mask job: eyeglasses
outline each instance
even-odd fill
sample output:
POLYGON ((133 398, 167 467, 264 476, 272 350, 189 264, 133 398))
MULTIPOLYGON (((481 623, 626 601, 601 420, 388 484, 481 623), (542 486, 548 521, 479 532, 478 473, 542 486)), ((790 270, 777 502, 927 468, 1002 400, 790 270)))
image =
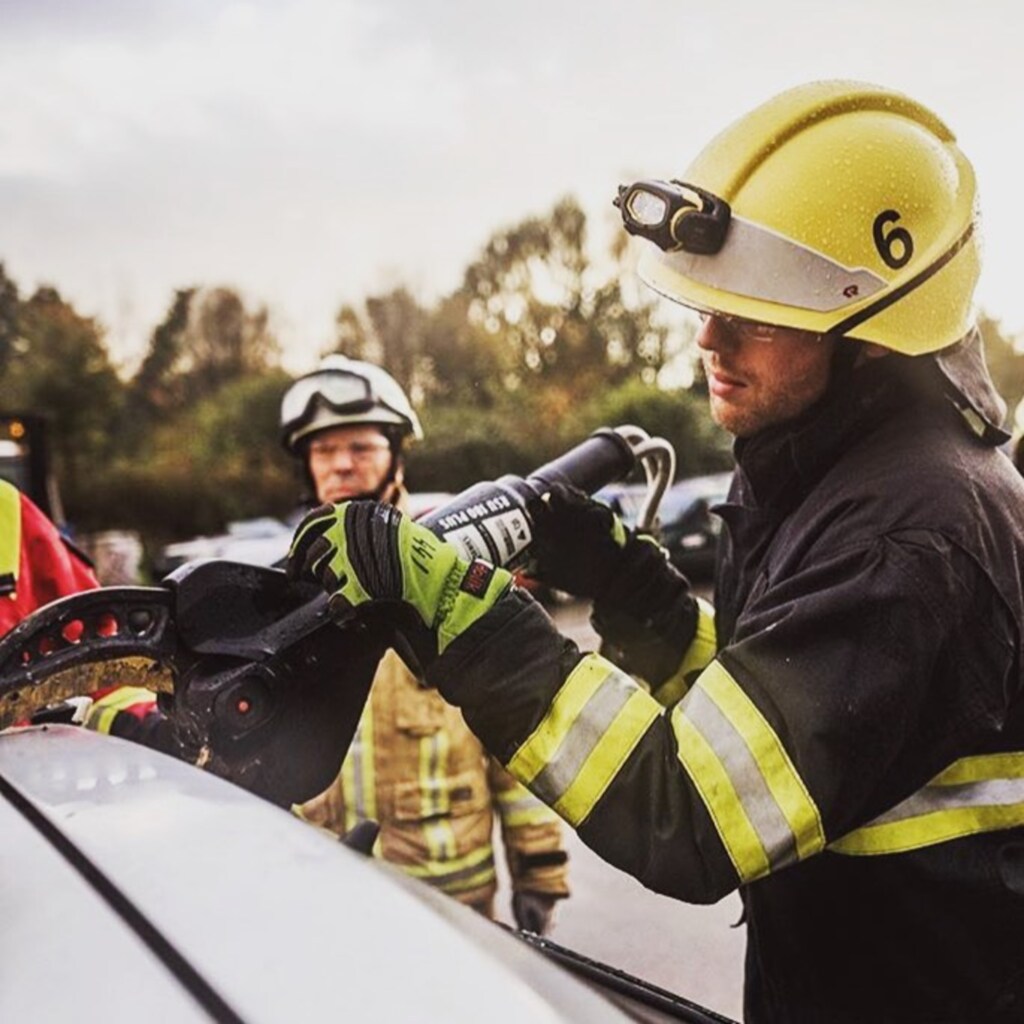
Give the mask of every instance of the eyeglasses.
POLYGON ((787 329, 781 327, 726 314, 701 312, 698 315, 702 325, 713 319, 738 341, 772 342, 778 337, 780 332, 787 329))
POLYGON ((309 448, 310 458, 318 461, 327 462, 332 461, 340 455, 345 454, 355 463, 366 463, 372 461, 379 453, 390 451, 391 445, 384 439, 378 442, 371 441, 346 443, 327 441, 312 441, 309 448))

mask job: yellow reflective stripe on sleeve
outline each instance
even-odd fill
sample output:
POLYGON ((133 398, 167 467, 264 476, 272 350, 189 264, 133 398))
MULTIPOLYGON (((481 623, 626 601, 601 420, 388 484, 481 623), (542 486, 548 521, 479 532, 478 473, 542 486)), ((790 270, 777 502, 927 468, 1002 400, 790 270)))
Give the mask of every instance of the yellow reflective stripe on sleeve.
POLYGON ((648 728, 662 714, 662 707, 625 674, 597 654, 587 654, 568 676, 544 718, 507 765, 508 770, 571 824, 577 827, 592 811, 648 728))
POLYGON ((983 832, 995 831, 1024 825, 1024 752, 966 757, 952 764, 920 790, 885 813, 829 845, 830 851, 850 855, 878 855, 904 852, 983 832))
POLYGON ((0 593, 10 593, 16 585, 20 564, 21 538, 21 505, 20 492, 11 484, 5 480, 0 480, 0 589, 0 593))
POLYGON ((824 845, 824 833, 819 811, 780 741, 762 714, 720 662, 714 661, 672 713, 672 725, 677 738, 679 759, 700 793, 742 881, 747 882, 777 868, 820 851, 824 845))
POLYGON ((86 728, 101 733, 108 734, 118 713, 136 704, 154 701, 154 693, 144 688, 124 686, 113 691, 95 702, 88 715, 86 728))
POLYGON ((719 757, 694 725, 677 708, 672 717, 672 726, 678 742, 679 758, 712 817, 717 831, 741 880, 748 881, 768 873, 770 869, 768 857, 756 830, 745 813, 742 801, 719 757))
POLYGON ((681 663, 673 675, 652 694, 661 705, 668 707, 673 706, 685 695, 689 688, 688 678, 695 672, 702 670, 713 660, 717 650, 714 607, 702 598, 697 598, 698 616, 695 635, 688 648, 681 663))

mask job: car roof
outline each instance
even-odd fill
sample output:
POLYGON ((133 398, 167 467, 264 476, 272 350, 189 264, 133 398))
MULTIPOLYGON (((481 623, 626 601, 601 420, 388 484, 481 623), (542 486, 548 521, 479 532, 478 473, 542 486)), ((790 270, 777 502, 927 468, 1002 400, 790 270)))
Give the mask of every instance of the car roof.
POLYGON ((0 858, 5 876, 0 959, 11 982, 0 987, 0 1020, 102 1019, 107 1024, 141 1020, 335 1021, 342 1016, 357 1020, 477 1021, 485 1013, 490 1021, 623 1021, 629 1019, 602 997, 481 916, 377 860, 364 857, 287 812, 207 773, 138 745, 70 726, 44 726, 0 732, 0 858))

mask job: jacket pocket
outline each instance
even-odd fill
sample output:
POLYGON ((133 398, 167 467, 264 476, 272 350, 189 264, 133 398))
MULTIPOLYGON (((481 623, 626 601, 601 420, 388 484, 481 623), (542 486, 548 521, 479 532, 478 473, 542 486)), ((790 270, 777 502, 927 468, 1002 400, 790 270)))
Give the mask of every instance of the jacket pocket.
POLYGON ((484 773, 480 771, 465 771, 454 775, 441 777, 426 775, 416 780, 396 782, 394 789, 395 818, 400 821, 410 821, 441 817, 458 818, 483 812, 490 806, 490 796, 484 773))
POLYGON ((445 703, 436 690, 415 684, 406 687, 397 695, 395 713, 395 724, 399 730, 409 735, 418 737, 427 736, 437 732, 443 727, 445 718, 445 703))

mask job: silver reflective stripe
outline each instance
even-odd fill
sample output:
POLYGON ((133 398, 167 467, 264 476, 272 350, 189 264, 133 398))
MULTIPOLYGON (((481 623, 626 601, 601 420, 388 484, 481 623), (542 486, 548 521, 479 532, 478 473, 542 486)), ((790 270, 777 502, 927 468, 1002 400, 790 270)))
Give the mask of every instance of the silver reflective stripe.
POLYGON ((370 815, 365 799, 364 758, 365 751, 363 740, 364 723, 361 721, 357 727, 347 755, 347 759, 352 775, 353 784, 354 812, 358 820, 366 820, 370 815))
POLYGON ((498 797, 498 802, 502 815, 513 815, 526 813, 541 809, 547 809, 545 804, 528 793, 518 796, 507 797, 502 792, 498 797))
POLYGON ((886 812, 830 844, 828 849, 844 855, 879 855, 901 853, 973 835, 1024 826, 1024 752, 1005 752, 985 755, 973 755, 957 760, 921 789, 886 812))
POLYGON ((694 688, 681 700, 680 709, 716 753, 735 789, 742 808, 762 845, 773 870, 798 860, 796 839, 781 809, 769 790, 762 773, 745 740, 703 689, 699 686, 694 688))
POLYGON ((586 713, 575 720, 552 757, 531 783, 531 790, 550 806, 555 805, 576 778, 586 760, 635 690, 635 686, 628 677, 613 671, 601 684, 586 705, 586 713))
POLYGON ((422 739, 425 746, 425 774, 421 781, 421 786, 424 796, 423 816, 428 817, 440 814, 448 810, 447 806, 442 806, 442 786, 446 787, 447 779, 441 777, 441 765, 442 747, 440 739, 442 734, 440 730, 422 739))
POLYGON ((999 779, 954 785, 928 785, 887 812, 872 820, 867 827, 915 818, 934 813, 971 807, 997 807, 1024 803, 1024 778, 999 779))
POLYGON ((714 255, 691 254, 683 250, 655 253, 657 260, 674 271, 702 285, 753 298, 814 311, 829 312, 860 301, 886 287, 886 282, 867 269, 845 267, 822 253, 746 219, 733 215, 726 242, 721 251, 714 255))

